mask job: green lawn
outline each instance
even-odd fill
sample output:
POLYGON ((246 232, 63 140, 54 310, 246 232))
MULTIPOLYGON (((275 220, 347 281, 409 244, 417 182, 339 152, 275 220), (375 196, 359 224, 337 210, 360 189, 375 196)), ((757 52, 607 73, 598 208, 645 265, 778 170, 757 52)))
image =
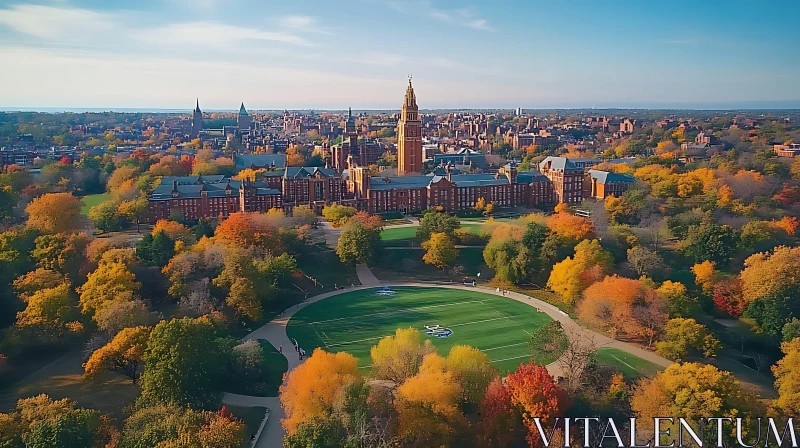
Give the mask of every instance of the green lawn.
MULTIPOLYGON (((355 291, 335 296, 306 307, 295 314, 288 323, 287 334, 309 352, 318 346, 333 352, 346 351, 358 357, 360 369, 369 369, 371 363, 369 351, 383 337, 394 334, 396 329, 412 327, 420 330, 423 338, 430 339, 441 355, 446 356, 453 345, 469 345, 484 351, 492 362, 504 373, 516 370, 519 364, 531 360, 531 350, 527 344, 532 332, 551 320, 547 315, 526 304, 480 292, 434 288, 396 288, 397 294, 392 297, 377 296, 374 289, 355 291), (453 334, 450 338, 438 338, 425 335, 425 325, 438 325, 452 329, 453 334)), ((553 357, 549 359, 536 359, 536 363, 545 364, 555 361, 553 357)))
POLYGON ((243 443, 243 447, 250 447, 250 437, 256 434, 266 414, 266 408, 262 407, 249 407, 227 406, 225 407, 235 416, 243 421, 246 426, 246 433, 245 442, 243 443))
POLYGON ((288 359, 266 340, 259 340, 265 355, 264 361, 264 368, 266 373, 265 378, 265 389, 262 395, 269 397, 278 395, 278 389, 282 382, 283 375, 288 369, 288 359))
POLYGON ((417 227, 389 227, 382 230, 381 235, 383 242, 392 242, 412 239, 416 238, 416 233, 417 227))
POLYGON ((655 364, 615 348, 600 348, 596 355, 596 359, 599 364, 613 367, 625 376, 626 379, 636 379, 640 377, 654 377, 662 368, 655 364))
POLYGON ((81 198, 83 205, 81 210, 81 214, 88 215, 90 209, 95 206, 112 198, 110 193, 103 193, 101 194, 88 195, 81 198))
POLYGON ((382 249, 375 265, 370 267, 377 277, 384 280, 407 281, 461 281, 465 277, 474 278, 479 271, 481 274, 480 279, 490 279, 494 274, 492 270, 487 267, 484 261, 482 248, 466 248, 458 249, 458 256, 452 266, 461 266, 460 272, 455 272, 451 268, 443 270, 424 263, 422 259, 425 252, 419 245, 412 247, 397 249, 382 249))
MULTIPOLYGON (((418 227, 392 227, 384 228, 381 233, 381 236, 384 243, 389 243, 386 245, 395 245, 400 242, 406 243, 409 240, 416 240, 416 232, 418 227)), ((474 234, 478 234, 482 231, 483 225, 482 223, 475 223, 473 224, 462 224, 461 227, 467 229, 474 234)), ((419 242, 414 241, 415 244, 419 242)))

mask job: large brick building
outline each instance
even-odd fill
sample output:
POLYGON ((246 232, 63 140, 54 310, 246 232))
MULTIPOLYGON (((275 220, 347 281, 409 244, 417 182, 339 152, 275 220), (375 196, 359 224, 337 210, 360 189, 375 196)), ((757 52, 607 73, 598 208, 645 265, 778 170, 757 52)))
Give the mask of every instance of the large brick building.
POLYGON ((233 213, 244 211, 266 211, 270 209, 282 207, 282 196, 279 190, 269 188, 261 182, 255 182, 234 180, 221 175, 213 176, 189 176, 181 177, 165 176, 149 198, 149 222, 154 223, 160 219, 174 219, 178 217, 189 220, 204 218, 226 217, 233 213))
POLYGON ((349 171, 347 184, 357 204, 371 213, 397 212, 406 213, 418 212, 430 208, 441 207, 445 210, 452 213, 465 209, 473 208, 477 200, 482 198, 487 202, 500 207, 529 206, 553 202, 553 191, 549 179, 535 171, 518 173, 514 165, 508 164, 495 174, 453 174, 447 171, 442 175, 436 174, 393 177, 371 177, 368 170, 362 167, 352 167, 349 171))

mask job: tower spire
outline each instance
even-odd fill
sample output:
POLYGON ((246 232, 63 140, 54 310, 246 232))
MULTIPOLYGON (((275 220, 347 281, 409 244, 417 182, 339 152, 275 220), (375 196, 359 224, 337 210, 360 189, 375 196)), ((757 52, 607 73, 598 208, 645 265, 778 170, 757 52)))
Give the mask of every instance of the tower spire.
POLYGON ((195 109, 196 111, 200 111, 199 104, 199 98, 197 98, 196 101, 196 109, 195 109))

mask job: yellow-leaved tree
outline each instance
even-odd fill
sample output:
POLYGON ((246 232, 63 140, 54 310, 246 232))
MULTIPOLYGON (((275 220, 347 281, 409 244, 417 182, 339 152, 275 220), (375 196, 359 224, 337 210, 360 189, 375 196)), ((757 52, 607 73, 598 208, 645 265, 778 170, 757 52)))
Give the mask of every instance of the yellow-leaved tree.
POLYGON ((432 233, 429 240, 422 243, 422 247, 427 251, 423 256, 423 260, 426 264, 430 264, 442 269, 452 264, 455 260, 458 254, 456 247, 452 240, 444 233, 432 233))
POLYGON ((775 377, 775 386, 779 395, 775 402, 776 406, 788 415, 796 417, 800 415, 800 369, 797 368, 800 366, 800 338, 796 338, 788 342, 781 343, 781 349, 785 356, 772 367, 772 371, 775 377))
POLYGON ((418 374, 409 378, 399 386, 395 395, 398 414, 399 437, 410 446, 450 446, 461 427, 467 423, 459 408, 462 391, 460 384, 453 374, 447 370, 447 361, 436 353, 429 353, 423 358, 418 374))
MULTIPOLYGON (((643 429, 653 431, 654 417, 674 417, 675 423, 671 425, 663 421, 662 430, 670 429, 673 435, 678 430, 676 417, 682 417, 694 427, 695 432, 699 433, 699 422, 702 417, 712 415, 716 417, 743 418, 747 419, 757 414, 758 403, 754 398, 742 390, 739 383, 730 372, 720 370, 715 366, 698 363, 686 363, 684 364, 673 364, 653 378, 641 380, 634 388, 630 400, 631 407, 637 417, 643 429)), ((735 425, 729 425, 723 435, 726 442, 735 445, 735 425)), ((705 431, 710 446, 716 446, 716 431, 705 431)))
POLYGON ((463 344, 452 347, 446 359, 446 366, 448 371, 452 373, 461 386, 462 392, 462 400, 468 403, 479 404, 484 396, 489 383, 499 375, 499 371, 490 363, 487 355, 483 352, 475 348, 463 344))
POLYGON ((427 338, 423 343, 418 330, 414 328, 399 328, 393 336, 388 336, 380 340, 378 344, 372 347, 370 351, 373 366, 372 373, 375 378, 389 380, 399 384, 418 373, 423 357, 427 354, 432 353, 436 350, 427 338))
POLYGON ((307 360, 288 374, 286 381, 280 388, 280 399, 287 416, 282 421, 282 425, 289 435, 295 432, 300 424, 306 422, 315 417, 326 418, 330 417, 334 411, 334 407, 346 387, 362 381, 361 375, 358 371, 356 358, 345 352, 329 353, 321 349, 317 348, 307 360))
POLYGON ((560 295, 568 303, 574 303, 585 289, 594 282, 601 279, 610 272, 613 264, 613 256, 601 247, 598 240, 584 240, 575 247, 575 255, 555 264, 548 279, 547 286, 560 295))
POLYGON ((131 328, 122 329, 113 339, 104 346, 94 351, 83 367, 87 377, 91 378, 105 371, 111 371, 126 375, 134 384, 139 376, 147 343, 152 327, 139 326, 131 328))

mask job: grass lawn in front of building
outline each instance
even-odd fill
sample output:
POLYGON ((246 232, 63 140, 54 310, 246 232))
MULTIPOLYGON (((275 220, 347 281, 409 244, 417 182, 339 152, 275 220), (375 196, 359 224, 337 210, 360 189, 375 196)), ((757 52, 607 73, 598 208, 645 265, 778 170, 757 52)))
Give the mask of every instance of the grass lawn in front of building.
POLYGON ((82 205, 81 212, 82 215, 87 216, 91 208, 112 198, 110 193, 102 193, 100 194, 88 195, 81 198, 82 205))

